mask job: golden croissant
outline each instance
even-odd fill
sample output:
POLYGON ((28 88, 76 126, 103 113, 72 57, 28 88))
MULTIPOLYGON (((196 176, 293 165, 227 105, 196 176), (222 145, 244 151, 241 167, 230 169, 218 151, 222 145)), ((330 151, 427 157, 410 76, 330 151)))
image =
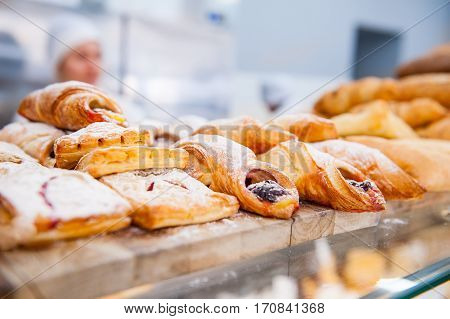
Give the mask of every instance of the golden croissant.
POLYGON ((249 149, 233 141, 218 135, 205 135, 199 134, 179 141, 175 146, 186 150, 190 155, 190 161, 186 170, 191 176, 210 186, 211 190, 233 195, 238 199, 243 209, 269 217, 290 218, 299 205, 298 198, 298 193, 292 181, 282 172, 271 165, 257 160, 255 154, 249 149))
POLYGON ((69 81, 50 85, 44 88, 31 93, 23 99, 19 106, 18 113, 32 121, 43 122, 50 124, 62 129, 73 130, 77 130, 95 122, 111 122, 119 125, 126 126, 126 120, 120 107, 110 98, 96 87, 86 83, 74 81, 69 81))
POLYGON ((426 190, 416 181, 382 153, 379 150, 371 148, 361 144, 340 140, 329 140, 312 144, 315 148, 347 163, 353 166, 359 170, 368 178, 374 181, 384 195, 385 199, 392 200, 416 198, 421 196, 426 190))
POLYGON ((338 210, 358 212, 383 210, 385 201, 381 192, 375 184, 371 180, 366 180, 364 174, 354 167, 314 148, 306 143, 295 141, 289 141, 280 144, 266 153, 259 156, 261 160, 271 163, 275 166, 283 170, 295 184, 299 193, 300 198, 318 203, 338 210))

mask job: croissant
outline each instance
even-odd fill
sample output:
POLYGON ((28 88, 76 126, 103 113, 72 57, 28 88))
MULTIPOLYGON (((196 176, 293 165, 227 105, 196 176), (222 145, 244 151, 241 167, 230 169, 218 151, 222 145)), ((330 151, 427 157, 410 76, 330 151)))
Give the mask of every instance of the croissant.
POLYGON ((203 184, 179 169, 148 169, 146 170, 139 170, 105 176, 99 180, 104 183, 129 200, 135 209, 132 215, 133 222, 141 227, 152 230, 165 227, 204 223, 229 217, 238 212, 239 206, 237 199, 233 196, 212 191, 203 184))
POLYGON ((61 129, 71 130, 75 131, 95 122, 110 122, 125 126, 127 124, 121 109, 116 103, 105 94, 97 88, 86 83, 74 81, 69 81, 50 85, 42 89, 33 92, 24 98, 19 106, 18 113, 32 121, 45 122, 61 129))
POLYGON ((13 144, 0 141, 0 163, 5 162, 10 162, 14 163, 19 164, 23 162, 38 162, 33 158, 27 154, 21 149, 17 146, 13 144))
POLYGON ((91 124, 84 128, 70 134, 62 136, 55 141, 54 146, 54 150, 56 161, 56 166, 59 168, 71 169, 75 167, 78 161, 85 155, 94 149, 115 146, 152 145, 153 141, 152 135, 146 130, 142 130, 133 127, 125 128, 112 123, 101 122, 91 124))
POLYGON ((43 165, 49 167, 54 167, 55 163, 55 156, 53 150, 53 146, 56 139, 64 135, 64 132, 49 125, 42 123, 37 123, 27 122, 23 123, 19 122, 15 122, 7 125, 0 131, 0 140, 14 144, 18 146, 31 156, 35 158, 43 165))
POLYGON ((131 207, 126 200, 118 196, 115 192, 86 174, 73 171, 46 168, 36 163, 26 162, 19 164, 8 162, 0 163, 0 249, 9 249, 19 245, 29 245, 46 244, 55 240, 75 238, 114 231, 128 226, 131 221, 127 215, 131 212, 131 207))
POLYGON ((348 140, 366 145, 370 147, 378 149, 394 162, 407 173, 413 177, 423 186, 429 191, 446 191, 450 190, 450 143, 437 140, 419 139, 389 140, 381 138, 365 136, 353 136, 347 138, 348 140))
POLYGON ((417 137, 416 133, 402 120, 391 111, 386 101, 376 100, 365 105, 365 107, 357 109, 355 112, 347 113, 336 116, 331 119, 334 123, 340 136, 359 135, 368 135, 379 136, 389 138, 413 138, 417 137))
POLYGON ((255 154, 249 149, 233 141, 218 135, 205 135, 199 134, 182 140, 175 144, 175 147, 183 148, 190 153, 190 161, 186 169, 191 176, 210 186, 212 190, 236 196, 243 209, 265 216, 282 218, 286 219, 291 217, 294 211, 299 206, 298 193, 294 185, 286 175, 271 165, 257 160, 255 154))
POLYGON ((199 128, 193 132, 193 135, 199 134, 218 135, 225 137, 249 148, 257 154, 265 152, 274 146, 284 141, 295 138, 295 136, 289 132, 273 126, 264 126, 260 122, 249 117, 239 117, 241 118, 223 119, 209 122, 199 128))
POLYGON ((425 191, 416 181, 382 153, 376 149, 371 148, 361 144, 340 140, 330 140, 312 144, 315 148, 349 164, 361 171, 366 177, 374 181, 384 196, 388 200, 394 200, 414 198, 420 197, 425 191))
POLYGON ((429 138, 450 140, 450 115, 447 115, 447 116, 435 122, 424 128, 417 130, 417 134, 422 137, 429 138))
POLYGON ((430 52, 425 55, 414 60, 401 65, 396 69, 396 74, 400 77, 416 74, 431 73, 439 72, 448 73, 450 72, 450 44, 446 44, 435 48, 430 52))
POLYGON ((299 193, 300 198, 318 203, 338 210, 358 212, 369 211, 378 211, 384 209, 385 200, 377 186, 369 180, 365 180, 364 174, 354 167, 327 154, 319 151, 310 145, 296 141, 289 141, 280 144, 266 153, 259 156, 259 159, 271 163, 275 166, 283 170, 295 184, 299 193))
POLYGON ((300 141, 307 142, 314 142, 337 138, 338 134, 335 126, 333 122, 329 120, 312 114, 300 113, 300 114, 280 116, 269 123, 272 125, 277 126, 295 135, 300 141))
POLYGON ((95 149, 82 157, 78 163, 75 169, 86 172, 96 178, 106 175, 140 169, 159 168, 185 168, 188 162, 188 153, 181 149, 174 149, 139 146, 114 146, 112 147, 95 149))

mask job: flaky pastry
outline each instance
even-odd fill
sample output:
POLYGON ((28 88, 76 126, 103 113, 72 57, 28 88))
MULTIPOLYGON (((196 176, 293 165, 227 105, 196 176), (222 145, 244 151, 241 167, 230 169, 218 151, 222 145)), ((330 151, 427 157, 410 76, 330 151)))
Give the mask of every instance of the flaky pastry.
POLYGON ((9 143, 0 141, 0 162, 10 162, 14 163, 19 164, 23 162, 32 162, 36 163, 38 161, 37 160, 33 158, 24 152, 24 151, 14 144, 9 143))
POLYGON ((419 129, 416 131, 419 136, 426 138, 439 139, 450 140, 450 114, 445 117, 423 128, 419 129))

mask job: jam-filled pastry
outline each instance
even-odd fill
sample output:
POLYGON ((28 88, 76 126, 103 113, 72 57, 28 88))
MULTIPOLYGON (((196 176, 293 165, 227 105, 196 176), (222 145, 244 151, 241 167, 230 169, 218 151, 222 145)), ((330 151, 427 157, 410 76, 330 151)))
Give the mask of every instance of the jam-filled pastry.
POLYGON ((138 170, 104 176, 99 180, 107 185, 129 200, 135 209, 132 215, 133 222, 141 227, 148 229, 155 229, 172 226, 176 226, 209 222, 232 216, 239 210, 239 204, 235 197, 226 194, 214 192, 198 181, 179 169, 149 169, 147 170, 138 170))
POLYGON ((312 144, 315 148, 349 164, 361 171, 368 178, 375 182, 379 189, 387 200, 394 200, 414 198, 420 197, 425 191, 422 186, 387 157, 377 149, 371 148, 361 144, 340 140, 330 140, 312 144))
POLYGON ((121 109, 115 102, 104 93, 96 87, 86 83, 74 81, 67 81, 69 82, 56 83, 31 93, 23 99, 19 106, 18 113, 32 121, 43 122, 53 125, 61 129, 71 130, 75 131, 95 122, 111 122, 119 125, 126 126, 127 124, 121 109))
POLYGON ((125 128, 112 123, 102 122, 91 124, 85 128, 79 130, 71 134, 60 137, 55 142, 54 147, 54 151, 56 159, 56 167, 68 169, 74 168, 81 157, 94 149, 116 146, 150 145, 153 139, 149 131, 131 127, 125 128))
POLYGON ((37 164, 25 162, 21 164, 9 163, 0 163, 0 249, 7 249, 20 245, 32 245, 48 243, 55 240, 75 238, 117 230, 129 225, 131 219, 126 215, 131 212, 131 205, 116 193, 90 176, 84 173, 57 169, 49 169, 37 164))
POLYGON ((385 200, 375 183, 366 178, 362 172, 350 165, 316 149, 312 146, 302 142, 296 141, 289 141, 280 144, 266 153, 259 156, 261 160, 271 163, 275 166, 283 170, 296 185, 300 198, 318 203, 338 210, 358 212, 369 211, 378 211, 384 209, 385 200))
POLYGON ((436 139, 450 140, 450 114, 445 117, 423 128, 421 128, 416 131, 417 133, 420 137, 436 139))
POLYGON ((189 155, 185 150, 181 149, 162 148, 141 146, 114 146, 112 147, 95 149, 81 158, 75 169, 86 172, 97 178, 106 175, 140 169, 157 168, 178 168, 182 169, 187 166, 189 155))
POLYGON ((379 150, 406 172, 417 180, 428 191, 450 191, 450 146, 447 141, 428 139, 409 139, 389 140, 382 138, 366 136, 354 136, 346 138, 350 141, 360 143, 379 150))
POLYGON ((212 190, 236 196, 243 209, 268 217, 290 218, 299 205, 298 198, 298 193, 292 181, 282 172, 271 165, 257 160, 255 155, 250 149, 224 137, 217 135, 207 135, 199 134, 179 141, 175 146, 187 150, 190 155, 190 160, 186 171, 192 176, 209 186, 212 190))
POLYGON ((9 143, 0 141, 0 162, 10 162, 14 163, 19 164, 23 162, 28 162, 37 163, 37 160, 25 153, 24 151, 14 144, 9 143))
POLYGON ((381 100, 378 100, 371 102, 363 108, 358 109, 354 112, 347 113, 336 116, 331 119, 334 123, 340 136, 359 135, 365 135, 378 136, 388 138, 414 138, 418 137, 414 130, 410 127, 401 119, 392 112, 386 102, 381 100))
POLYGON ((265 152, 281 142, 295 138, 295 136, 287 131, 276 126, 272 125, 265 126, 257 120, 245 116, 243 117, 228 119, 222 119, 209 122, 194 131, 193 135, 199 134, 218 135, 225 137, 249 148, 257 154, 265 152))
POLYGON ((0 132, 0 140, 5 142, 12 143, 18 146, 31 156, 35 158, 43 165, 49 167, 54 167, 56 161, 54 155, 53 146, 56 139, 66 134, 65 132, 54 127, 44 123, 22 122, 16 122, 6 125, 0 132))
POLYGON ((295 135, 300 141, 307 142, 314 142, 337 138, 338 134, 335 126, 333 122, 329 120, 312 114, 300 113, 301 114, 285 115, 275 118, 270 124, 281 127, 283 129, 295 135))

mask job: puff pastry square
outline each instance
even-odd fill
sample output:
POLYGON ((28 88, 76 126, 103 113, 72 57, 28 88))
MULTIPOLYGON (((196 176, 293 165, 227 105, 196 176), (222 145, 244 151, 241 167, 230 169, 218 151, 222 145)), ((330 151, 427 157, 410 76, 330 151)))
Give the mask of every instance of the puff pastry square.
POLYGON ((113 231, 127 226, 130 222, 129 215, 131 208, 128 202, 113 191, 85 173, 56 169, 49 169, 34 163, 27 163, 17 164, 9 162, 0 163, 0 249, 7 249, 20 245, 30 245, 45 244, 56 240, 74 238, 113 231))
POLYGON ((203 223, 228 217, 236 213, 239 208, 239 204, 235 197, 213 191, 181 170, 177 169, 151 169, 147 170, 140 170, 110 175, 103 177, 99 180, 109 186, 128 199, 135 209, 132 215, 133 222, 141 227, 152 230, 165 227, 203 223))
POLYGON ((118 146, 112 147, 95 149, 81 158, 76 167, 76 170, 84 171, 97 178, 106 175, 140 169, 157 168, 178 168, 182 169, 187 166, 189 155, 185 150, 181 149, 160 148, 141 146, 118 146))
POLYGON ((23 122, 16 122, 6 125, 0 132, 0 140, 5 142, 12 143, 18 146, 31 156, 35 158, 43 165, 49 167, 54 167, 56 161, 54 155, 53 146, 56 139, 66 134, 65 132, 54 127, 43 123, 23 122))
POLYGON ((94 149, 115 146, 149 145, 153 139, 149 131, 131 127, 125 128, 112 123, 102 122, 91 124, 85 128, 68 135, 62 136, 55 141, 54 149, 56 160, 56 167, 61 168, 70 169, 74 168, 82 157, 94 149))
POLYGON ((110 98, 104 93, 96 87, 86 83, 74 81, 65 82, 52 84, 44 88, 31 93, 23 99, 19 106, 18 113, 32 121, 43 122, 53 125, 61 129, 73 130, 77 130, 95 122, 110 122, 125 126, 128 125, 120 107, 110 98))

